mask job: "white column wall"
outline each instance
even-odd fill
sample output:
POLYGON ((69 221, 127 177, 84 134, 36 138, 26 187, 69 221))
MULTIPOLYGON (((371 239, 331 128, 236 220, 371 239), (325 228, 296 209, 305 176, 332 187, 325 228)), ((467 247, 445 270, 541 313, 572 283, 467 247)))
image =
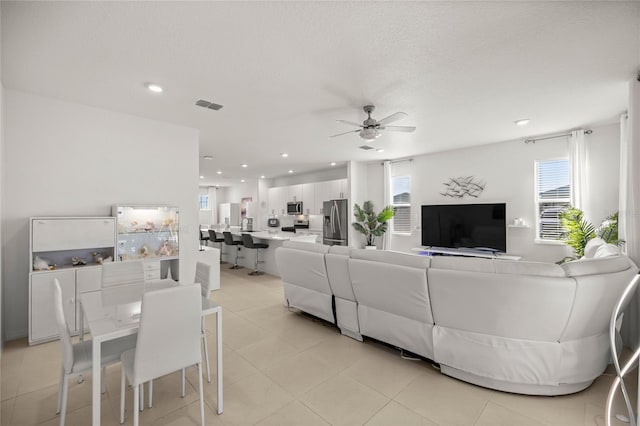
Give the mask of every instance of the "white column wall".
POLYGON ((198 132, 194 129, 5 89, 5 114, 4 191, 2 215, 2 263, 2 281, 6 283, 3 304, 6 338, 13 339, 28 335, 28 274, 30 267, 28 256, 28 218, 32 216, 109 216, 113 204, 160 204, 175 205, 180 208, 180 275, 188 279, 195 273, 195 255, 198 249, 198 132))

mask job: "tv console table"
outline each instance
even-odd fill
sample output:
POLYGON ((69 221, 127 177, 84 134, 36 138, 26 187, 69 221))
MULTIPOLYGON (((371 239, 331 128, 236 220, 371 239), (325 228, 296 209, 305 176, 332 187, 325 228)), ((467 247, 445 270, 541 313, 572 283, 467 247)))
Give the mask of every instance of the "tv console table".
POLYGON ((411 250, 417 252, 421 255, 429 256, 436 255, 443 255, 460 256, 471 257, 490 258, 508 260, 521 260, 521 256, 505 254, 506 253, 497 253, 489 251, 466 249, 445 248, 437 247, 416 247, 411 250))

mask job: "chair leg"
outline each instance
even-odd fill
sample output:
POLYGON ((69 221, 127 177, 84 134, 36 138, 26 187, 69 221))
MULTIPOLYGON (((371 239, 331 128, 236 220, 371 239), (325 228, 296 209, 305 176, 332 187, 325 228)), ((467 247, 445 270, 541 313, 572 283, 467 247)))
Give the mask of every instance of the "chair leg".
POLYGON ((186 389, 185 382, 186 382, 185 378, 186 376, 185 369, 184 367, 181 371, 181 397, 184 398, 186 394, 186 389))
POLYGON ((256 249, 256 254, 254 270, 253 272, 249 273, 249 275, 255 276, 259 275, 263 275, 264 273, 258 270, 259 259, 259 255, 260 249, 256 249))
POLYGON ((208 346, 207 342, 206 331, 204 328, 204 316, 203 319, 203 325, 202 332, 204 351, 206 367, 207 377, 207 382, 211 384, 210 372, 209 361, 208 346))
POLYGON ((205 426, 204 407, 203 387, 202 372, 202 368, 201 363, 196 364, 198 368, 199 386, 200 410, 201 418, 201 426, 205 426))
POLYGON ((144 411, 144 384, 143 382, 140 386, 139 404, 140 404, 139 408, 140 412, 144 411))
POLYGON ((62 399, 63 389, 65 377, 65 372, 63 367, 61 370, 61 374, 59 383, 58 402, 56 414, 60 414, 62 405, 62 399))
POLYGON ((153 407, 153 379, 151 380, 149 380, 149 408, 153 407))
POLYGON ((103 366, 101 370, 101 390, 102 394, 106 393, 106 366, 103 366))
POLYGON ((235 251, 235 256, 234 263, 232 267, 229 268, 231 269, 238 269, 242 268, 238 265, 238 252, 240 251, 240 247, 238 246, 231 246, 237 248, 235 251))
POLYGON ((60 426, 64 426, 65 424, 66 413, 67 405, 68 390, 69 380, 69 375, 64 374, 64 380, 62 393, 62 397, 60 415, 60 426))
POLYGON ((136 385, 132 387, 134 392, 133 401, 133 426, 138 426, 139 424, 139 395, 140 385, 136 385))
POLYGON ((124 368, 122 368, 121 375, 120 399, 120 424, 124 424, 125 399, 125 390, 126 386, 125 381, 126 380, 124 368))

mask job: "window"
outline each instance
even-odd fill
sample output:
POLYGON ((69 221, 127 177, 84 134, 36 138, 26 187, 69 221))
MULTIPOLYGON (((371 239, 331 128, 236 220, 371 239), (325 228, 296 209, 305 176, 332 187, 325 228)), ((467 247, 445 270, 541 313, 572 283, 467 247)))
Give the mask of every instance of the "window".
POLYGON ((392 232, 397 233, 411 233, 411 211, 410 188, 410 176, 394 176, 391 183, 392 191, 392 204, 394 208, 395 214, 392 220, 392 232))
POLYGON ((209 203, 209 197, 208 195, 200 194, 199 197, 199 202, 200 210, 210 210, 209 203))
POLYGON ((560 223, 559 214, 570 207, 571 193, 569 159, 557 159, 557 160, 536 161, 536 203, 537 233, 538 239, 548 241, 556 241, 564 238, 565 232, 560 223))

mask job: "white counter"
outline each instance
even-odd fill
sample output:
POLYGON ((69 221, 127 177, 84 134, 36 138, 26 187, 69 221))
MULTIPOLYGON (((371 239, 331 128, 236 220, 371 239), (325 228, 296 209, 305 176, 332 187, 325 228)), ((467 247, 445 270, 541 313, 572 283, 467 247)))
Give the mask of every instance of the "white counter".
MULTIPOLYGON (((317 232, 312 232, 305 230, 297 232, 288 232, 282 231, 278 228, 273 228, 269 230, 252 232, 241 231, 240 227, 232 226, 229 230, 234 236, 239 237, 243 233, 247 233, 251 235, 256 242, 260 242, 268 244, 269 248, 260 250, 260 261, 265 261, 259 264, 259 269, 269 274, 280 276, 275 260, 275 249, 281 246, 283 241, 294 241, 314 243, 323 235, 317 232)), ((238 264, 246 268, 250 272, 253 270, 255 263, 256 250, 244 248, 240 245, 238 264)), ((231 249, 223 244, 222 246, 223 256, 223 260, 232 264, 235 254, 231 249)), ((229 264, 222 264, 221 269, 229 267, 229 264)), ((211 228, 223 233, 224 229, 211 228)), ((210 242, 209 246, 214 246, 210 242)))
MULTIPOLYGON (((316 242, 318 235, 312 234, 305 234, 300 232, 270 231, 258 231, 256 232, 248 232, 254 239, 269 240, 277 240, 284 241, 291 240, 295 241, 312 242, 316 242)), ((232 231, 231 230, 232 234, 239 235, 244 232, 237 231, 237 232, 232 231)))

